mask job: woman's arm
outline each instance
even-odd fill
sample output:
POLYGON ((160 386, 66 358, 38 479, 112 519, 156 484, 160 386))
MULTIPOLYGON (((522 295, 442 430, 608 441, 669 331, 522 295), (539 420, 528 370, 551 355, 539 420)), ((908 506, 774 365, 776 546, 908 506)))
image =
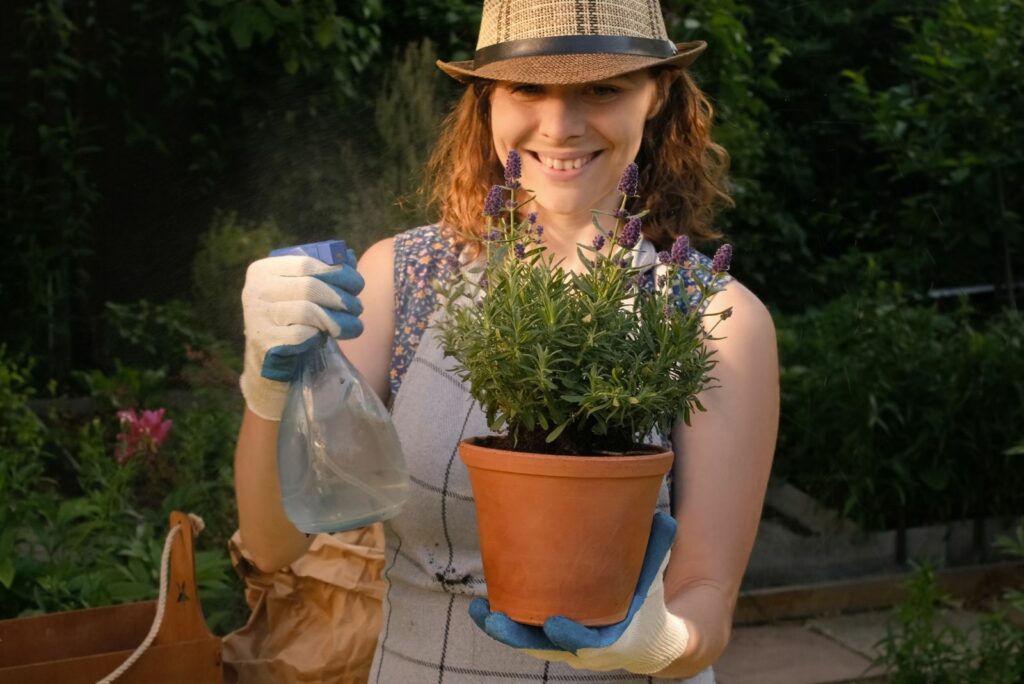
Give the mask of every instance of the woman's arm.
POLYGON ((674 486, 678 532, 664 579, 667 609, 685 621, 690 637, 685 653, 674 663, 655 675, 661 677, 693 676, 720 658, 729 640, 733 614, 743 576, 755 538, 775 447, 779 412, 779 377, 776 337, 771 315, 757 297, 739 282, 733 281, 709 303, 712 312, 732 307, 732 317, 719 323, 713 334, 721 339, 707 343, 717 361, 713 374, 720 386, 703 392, 699 397, 707 412, 693 412, 690 427, 680 424, 673 430, 673 443, 676 454, 674 486))
MULTIPOLYGON (((312 539, 295 528, 284 513, 277 470, 277 439, 280 422, 263 419, 246 409, 236 447, 235 458, 235 484, 241 536, 249 556, 261 571, 272 572, 295 561, 307 551, 312 539)), ((394 323, 393 238, 380 241, 369 248, 358 263, 357 269, 366 283, 359 296, 364 312, 360 317, 364 330, 358 337, 338 342, 345 355, 367 380, 382 399, 387 400, 389 385, 388 379, 394 323)))

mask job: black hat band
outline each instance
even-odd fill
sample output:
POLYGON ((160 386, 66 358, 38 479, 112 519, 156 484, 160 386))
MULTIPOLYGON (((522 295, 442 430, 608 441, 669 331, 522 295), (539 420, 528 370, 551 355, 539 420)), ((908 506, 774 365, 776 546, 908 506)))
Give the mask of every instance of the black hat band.
POLYGON ((476 50, 474 56, 474 69, 493 62, 515 58, 552 55, 604 53, 634 55, 665 59, 672 57, 677 53, 676 45, 670 41, 631 36, 571 35, 525 39, 502 42, 476 50))

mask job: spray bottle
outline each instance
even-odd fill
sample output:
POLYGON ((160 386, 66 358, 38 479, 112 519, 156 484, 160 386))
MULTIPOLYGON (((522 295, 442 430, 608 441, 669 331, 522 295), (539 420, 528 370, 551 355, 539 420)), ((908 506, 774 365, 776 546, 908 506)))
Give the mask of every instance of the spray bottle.
MULTIPOLYGON (((285 512, 296 527, 305 533, 331 533, 352 529, 394 517, 404 505, 408 492, 408 475, 398 436, 387 410, 367 381, 345 357, 334 340, 325 335, 324 341, 304 353, 290 386, 280 427, 278 443, 278 471, 285 512)), ((269 256, 306 255, 339 267, 345 265, 349 253, 343 240, 333 240, 274 250, 269 256)))

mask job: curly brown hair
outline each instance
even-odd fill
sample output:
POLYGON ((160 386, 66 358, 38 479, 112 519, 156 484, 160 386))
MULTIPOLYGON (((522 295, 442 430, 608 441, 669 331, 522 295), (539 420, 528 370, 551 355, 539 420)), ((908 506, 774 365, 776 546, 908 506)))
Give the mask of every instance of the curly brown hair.
MULTIPOLYGON (((635 213, 645 208, 651 210, 644 220, 643 234, 659 249, 668 249, 676 237, 684 234, 695 240, 717 239, 722 236, 711 226, 717 205, 735 206, 727 191, 729 156, 726 150, 712 140, 713 107, 685 69, 652 69, 659 105, 659 112, 647 122, 637 159, 642 205, 629 208, 635 213)), ((490 98, 495 82, 481 79, 471 83, 443 122, 440 135, 426 169, 423 191, 431 208, 438 212, 440 227, 453 233, 459 244, 466 244, 469 238, 482 236, 485 226, 482 215, 483 199, 492 185, 504 183, 504 169, 493 147, 490 125, 490 98)))

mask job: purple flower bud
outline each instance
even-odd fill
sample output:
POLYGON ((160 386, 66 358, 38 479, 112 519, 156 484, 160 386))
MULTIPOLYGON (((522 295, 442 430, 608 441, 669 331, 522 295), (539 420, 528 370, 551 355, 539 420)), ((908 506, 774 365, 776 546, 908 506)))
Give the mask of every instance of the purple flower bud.
POLYGON ((521 158, 519 153, 513 149, 508 152, 505 168, 505 177, 506 185, 513 187, 519 187, 519 179, 521 175, 521 158))
POLYGON ((527 217, 528 221, 530 225, 536 224, 538 217, 538 216, 537 212, 530 212, 527 217))
POLYGON ((627 268, 629 267, 631 263, 629 259, 624 258, 617 261, 617 265, 621 268, 627 268))
POLYGON ((662 274, 657 277, 657 285, 658 289, 663 289, 667 281, 666 276, 662 274))
POLYGON ((720 246, 713 257, 712 266, 712 271, 715 273, 727 272, 730 268, 733 249, 731 244, 727 243, 720 246))
POLYGON ((672 259, 670 251, 660 251, 657 256, 660 263, 665 264, 670 263, 672 259))
POLYGON ((594 249, 600 251, 604 247, 605 241, 605 236, 599 234, 594 237, 593 241, 593 245, 594 249))
POLYGON ((486 234, 485 239, 492 242, 501 240, 502 236, 500 231, 496 229, 492 229, 486 234))
POLYGON ((629 196, 635 196, 637 192, 638 178, 638 167, 635 162, 631 162, 624 171, 619 181, 618 190, 623 193, 629 196))
POLYGON ((542 237, 544 229, 545 228, 541 225, 537 225, 536 228, 536 236, 538 239, 542 237))
POLYGON ((514 247, 514 251, 517 258, 523 259, 525 255, 525 246, 521 243, 517 243, 514 247))
POLYGON ((485 216, 495 217, 499 215, 501 210, 502 196, 502 190, 501 186, 495 185, 489 191, 485 199, 483 212, 485 216))
POLYGON ((629 216, 629 212, 624 209, 618 209, 613 212, 615 218, 620 219, 627 219, 629 216))
POLYGON ((504 205, 507 210, 513 210, 515 209, 517 205, 515 201, 511 199, 510 199, 505 202, 505 205, 504 205))
POLYGON ((690 241, 688 236, 682 235, 677 238, 673 244, 670 254, 671 262, 680 266, 684 265, 688 258, 690 247, 690 241))
POLYGON ((445 266, 449 271, 454 272, 458 272, 460 266, 458 256, 453 252, 449 252, 445 259, 445 266))
POLYGON ((625 248, 631 249, 636 245, 640 238, 641 232, 641 222, 639 218, 633 218, 624 226, 618 238, 618 245, 625 248))

